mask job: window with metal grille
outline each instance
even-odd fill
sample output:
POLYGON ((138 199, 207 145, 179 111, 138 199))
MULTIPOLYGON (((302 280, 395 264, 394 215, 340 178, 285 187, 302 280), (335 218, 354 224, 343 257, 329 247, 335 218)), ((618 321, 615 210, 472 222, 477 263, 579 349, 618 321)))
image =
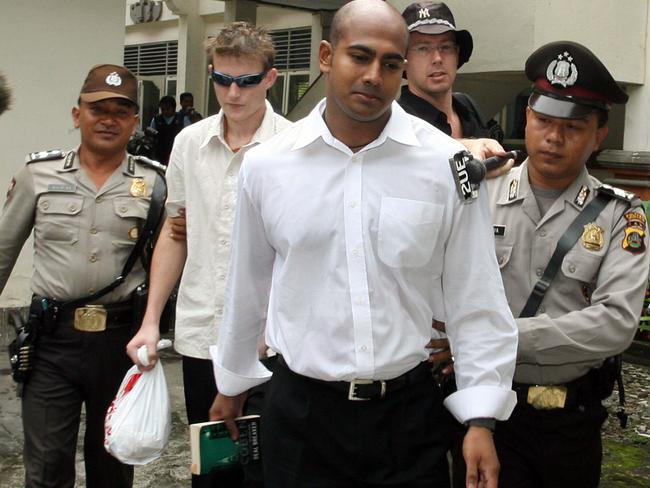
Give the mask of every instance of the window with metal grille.
POLYGON ((277 53, 276 52, 275 67, 279 70, 290 70, 309 69, 310 63, 311 41, 311 27, 303 27, 292 29, 271 31, 270 34, 275 44, 277 53))
POLYGON ((124 47, 124 65, 136 75, 177 75, 178 41, 168 41, 170 42, 140 44, 138 45, 129 45, 124 47))

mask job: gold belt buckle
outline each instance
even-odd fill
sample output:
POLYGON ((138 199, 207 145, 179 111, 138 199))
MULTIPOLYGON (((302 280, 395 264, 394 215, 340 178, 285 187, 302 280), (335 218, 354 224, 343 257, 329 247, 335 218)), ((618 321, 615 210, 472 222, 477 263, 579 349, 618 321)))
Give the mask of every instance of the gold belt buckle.
POLYGON ((107 316, 107 311, 103 305, 88 305, 88 306, 75 309, 74 320, 74 328, 77 330, 87 332, 100 332, 106 330, 107 316))
POLYGON ((566 402, 567 392, 567 388, 564 386, 530 386, 528 390, 527 403, 534 407, 535 409, 546 410, 564 408, 566 402))

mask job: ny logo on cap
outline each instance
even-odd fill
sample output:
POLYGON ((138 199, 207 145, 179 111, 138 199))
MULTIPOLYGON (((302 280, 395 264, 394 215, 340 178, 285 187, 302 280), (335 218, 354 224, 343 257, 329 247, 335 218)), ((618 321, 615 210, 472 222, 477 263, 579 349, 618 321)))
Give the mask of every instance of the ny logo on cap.
POLYGON ((572 63, 573 58, 566 50, 565 52, 557 56, 557 59, 552 61, 549 65, 546 73, 548 81, 553 85, 558 84, 565 88, 574 85, 578 77, 578 70, 574 63, 572 63))
POLYGON ((115 86, 119 86, 122 84, 122 80, 118 73, 116 72, 112 72, 106 77, 105 82, 109 85, 115 86))
POLYGON ((419 18, 421 19, 426 17, 430 17, 429 10, 428 8, 421 8, 418 13, 419 18))

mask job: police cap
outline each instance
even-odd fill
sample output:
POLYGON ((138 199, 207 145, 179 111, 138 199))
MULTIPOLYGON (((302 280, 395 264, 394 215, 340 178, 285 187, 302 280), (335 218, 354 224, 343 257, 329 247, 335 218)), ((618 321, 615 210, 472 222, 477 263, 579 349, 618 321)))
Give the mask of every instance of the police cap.
POLYGON ((628 96, 617 83, 602 62, 588 49, 580 44, 569 41, 559 41, 546 44, 535 51, 526 61, 525 70, 526 76, 535 84, 527 105, 535 111, 553 117, 571 119, 581 118, 598 109, 608 111, 613 103, 627 103, 628 96))
POLYGON ((453 31, 455 34, 456 42, 459 46, 458 63, 458 68, 470 59, 473 49, 473 40, 471 34, 466 30, 457 30, 454 18, 448 6, 442 2, 437 3, 429 2, 415 2, 406 7, 402 14, 407 24, 409 32, 419 32, 423 34, 441 34, 448 31, 453 31))
POLYGON ((80 96, 81 101, 89 103, 95 102, 111 98, 120 98, 128 100, 137 106, 137 79, 131 71, 122 66, 110 64, 95 65, 89 72, 81 89, 80 96))

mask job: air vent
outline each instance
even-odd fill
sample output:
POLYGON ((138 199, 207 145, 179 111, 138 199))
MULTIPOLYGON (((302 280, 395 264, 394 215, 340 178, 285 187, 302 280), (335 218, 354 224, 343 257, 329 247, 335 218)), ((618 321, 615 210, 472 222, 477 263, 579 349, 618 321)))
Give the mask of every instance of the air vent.
POLYGON ((311 27, 272 31, 270 34, 275 44, 277 52, 275 62, 276 69, 281 70, 290 70, 309 69, 310 64, 311 42, 311 27))
POLYGON ((177 75, 178 41, 171 41, 160 43, 152 43, 124 46, 124 65, 137 75, 177 75))

